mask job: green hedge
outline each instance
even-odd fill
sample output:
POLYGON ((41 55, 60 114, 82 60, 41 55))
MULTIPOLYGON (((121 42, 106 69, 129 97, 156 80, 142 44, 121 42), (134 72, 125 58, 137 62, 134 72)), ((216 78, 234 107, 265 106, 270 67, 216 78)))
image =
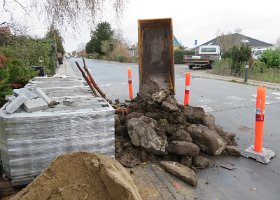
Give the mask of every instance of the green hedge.
POLYGON ((261 56, 259 60, 264 63, 265 63, 265 64, 267 68, 271 68, 280 69, 280 48, 278 48, 274 50, 266 50, 261 56))
POLYGON ((30 79, 36 76, 36 72, 32 69, 32 65, 45 67, 45 71, 47 75, 53 75, 55 72, 55 57, 53 45, 52 41, 45 39, 36 39, 26 36, 17 36, 19 37, 12 36, 7 45, 0 46, 0 55, 1 59, 0 68, 0 107, 5 103, 5 96, 12 93, 12 89, 17 88, 23 87, 30 79))
POLYGON ((184 64, 184 60, 183 59, 184 55, 194 55, 195 53, 195 52, 191 50, 175 49, 174 52, 174 63, 177 64, 184 64))

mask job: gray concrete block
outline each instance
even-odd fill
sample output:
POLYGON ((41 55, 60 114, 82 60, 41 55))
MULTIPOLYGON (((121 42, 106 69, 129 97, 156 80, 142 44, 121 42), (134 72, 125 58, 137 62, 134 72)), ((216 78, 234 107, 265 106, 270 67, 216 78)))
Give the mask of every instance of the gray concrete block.
POLYGON ((23 88, 19 89, 15 89, 13 90, 14 94, 16 97, 20 95, 21 94, 25 96, 26 98, 30 100, 35 98, 38 97, 37 95, 33 93, 29 90, 26 88, 23 88))
POLYGON ((21 94, 19 95, 10 103, 9 104, 8 106, 7 104, 6 111, 6 112, 10 113, 10 114, 15 112, 18 108, 28 100, 24 95, 21 94))
POLYGON ((48 104, 50 104, 52 100, 47 96, 41 88, 37 87, 34 91, 33 89, 33 93, 37 95, 41 98, 48 104))
POLYGON ((5 100, 8 101, 8 103, 11 103, 16 97, 13 95, 9 96, 7 96, 6 95, 5 100))
POLYGON ((46 110, 48 108, 48 104, 41 98, 36 98, 38 99, 27 100, 23 105, 23 109, 24 107, 25 111, 30 113, 33 112, 41 110, 46 110))
POLYGON ((271 150, 266 148, 263 148, 263 151, 259 153, 254 151, 254 145, 251 145, 251 146, 247 148, 244 152, 240 153, 243 154, 241 155, 247 158, 252 158, 259 162, 264 163, 262 164, 266 164, 269 163, 270 159, 274 157, 275 157, 276 153, 271 150))

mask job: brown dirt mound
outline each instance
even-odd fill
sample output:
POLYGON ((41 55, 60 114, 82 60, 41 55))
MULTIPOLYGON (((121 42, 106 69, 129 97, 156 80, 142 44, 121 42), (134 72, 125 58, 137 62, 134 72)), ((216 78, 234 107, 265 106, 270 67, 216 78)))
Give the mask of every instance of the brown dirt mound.
POLYGON ((99 154, 79 152, 61 156, 54 160, 46 170, 24 189, 16 195, 11 198, 13 200, 45 200, 49 199, 56 200, 60 200, 65 199, 69 200, 73 199, 94 200, 141 200, 138 190, 131 177, 122 165, 115 160, 99 154))

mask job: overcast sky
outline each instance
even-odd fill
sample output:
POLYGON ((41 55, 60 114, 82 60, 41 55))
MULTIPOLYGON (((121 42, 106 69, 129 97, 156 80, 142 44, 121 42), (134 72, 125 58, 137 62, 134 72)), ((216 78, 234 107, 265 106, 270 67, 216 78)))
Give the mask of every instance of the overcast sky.
MULTIPOLYGON (((121 29, 125 38, 132 44, 137 42, 137 20, 148 18, 160 18, 171 17, 173 20, 173 30, 176 37, 184 46, 191 47, 194 45, 194 40, 197 39, 199 44, 203 43, 217 36, 217 33, 233 31, 237 28, 242 29, 242 34, 270 43, 275 43, 277 38, 280 38, 280 0, 197 0, 193 1, 179 0, 129 0, 125 10, 124 14, 119 23, 115 20, 115 16, 108 10, 100 20, 105 20, 109 21, 114 29, 121 29)), ((65 38, 65 46, 67 51, 71 51, 77 49, 78 45, 83 42, 86 43, 90 38, 90 33, 89 28, 85 27, 80 31, 80 35, 74 34, 69 30, 64 34, 65 38)), ((33 19, 27 23, 32 25, 29 32, 33 34, 42 35, 46 29, 45 24, 33 19)))

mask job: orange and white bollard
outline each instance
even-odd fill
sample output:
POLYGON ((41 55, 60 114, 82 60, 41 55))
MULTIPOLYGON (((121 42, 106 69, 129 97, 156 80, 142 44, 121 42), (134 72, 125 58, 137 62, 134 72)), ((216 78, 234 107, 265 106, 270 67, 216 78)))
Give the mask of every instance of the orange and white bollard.
POLYGON ((190 92, 190 74, 191 73, 187 72, 185 78, 185 89, 184 102, 184 106, 187 106, 189 102, 190 92))
POLYGON ((134 99, 133 98, 133 94, 132 79, 132 72, 130 67, 128 67, 128 82, 129 96, 130 100, 134 99))
POLYGON ((255 134, 254 151, 257 152, 262 152, 263 144, 263 138, 264 120, 265 106, 266 88, 264 87, 258 87, 257 92, 256 106, 256 110, 255 129, 255 134))
POLYGON ((271 158, 275 156, 275 154, 272 150, 265 148, 263 148, 263 140, 264 120, 265 107, 266 93, 266 88, 261 86, 257 88, 256 108, 255 129, 255 138, 254 145, 252 145, 246 149, 242 155, 248 158, 252 158, 256 159, 256 161, 266 164, 269 162, 271 158))

